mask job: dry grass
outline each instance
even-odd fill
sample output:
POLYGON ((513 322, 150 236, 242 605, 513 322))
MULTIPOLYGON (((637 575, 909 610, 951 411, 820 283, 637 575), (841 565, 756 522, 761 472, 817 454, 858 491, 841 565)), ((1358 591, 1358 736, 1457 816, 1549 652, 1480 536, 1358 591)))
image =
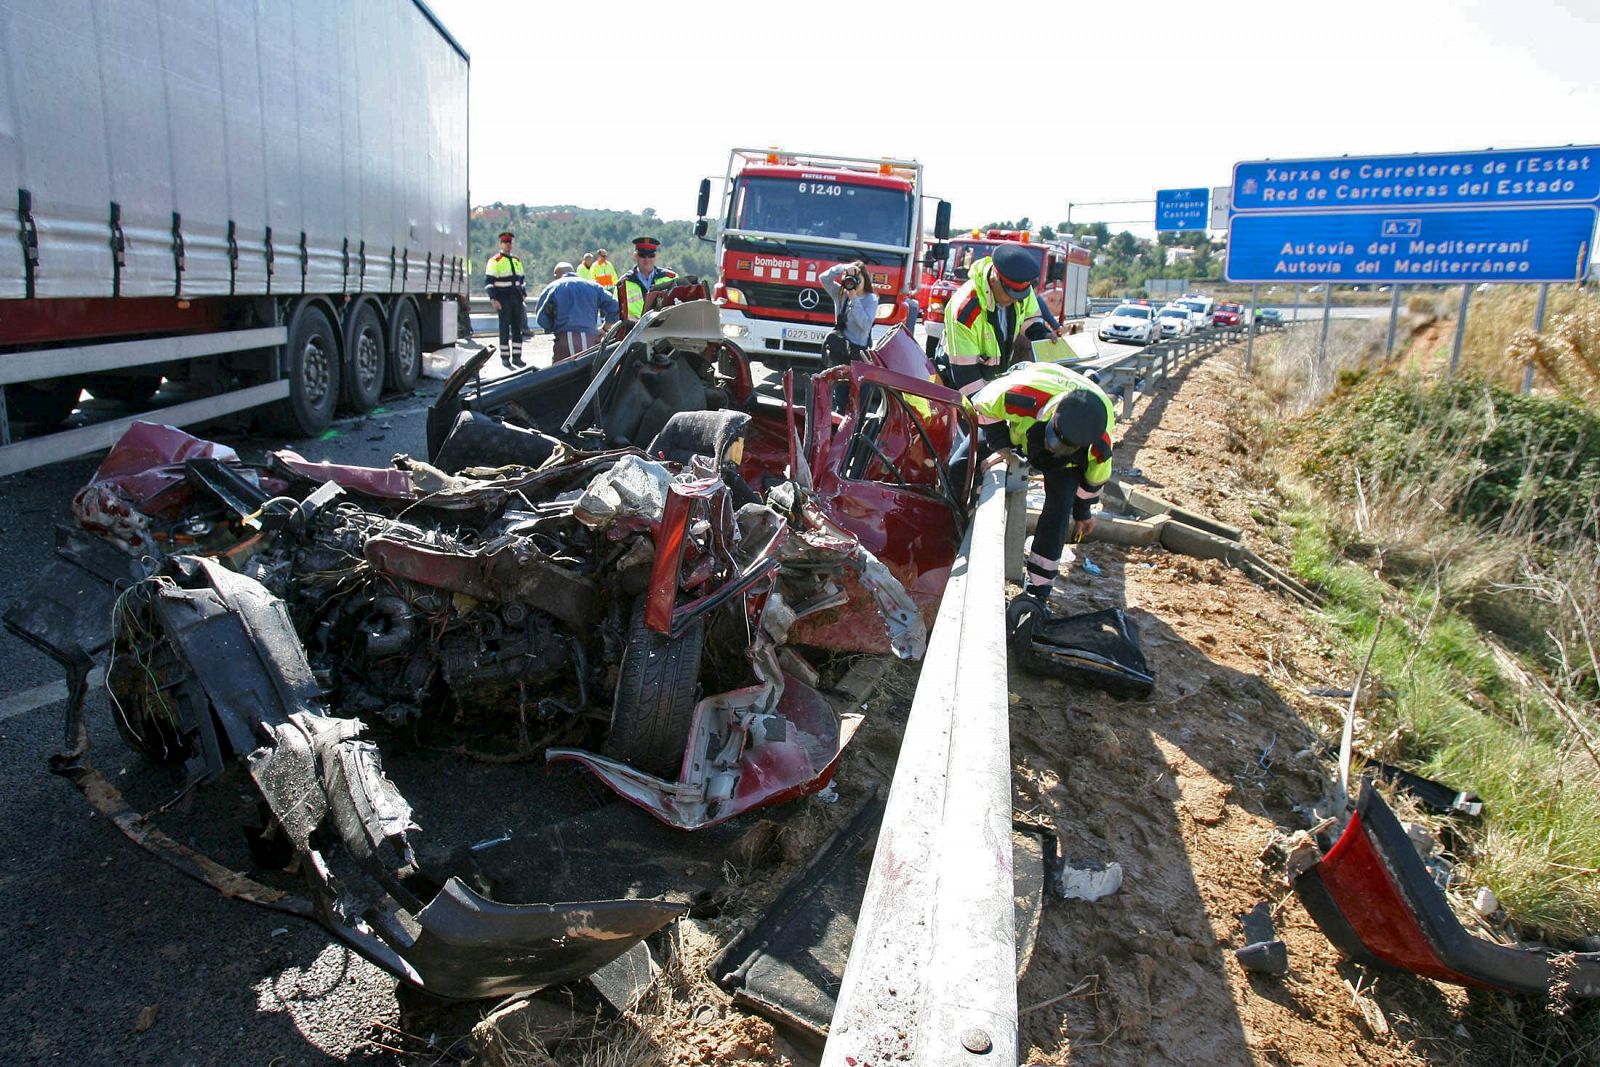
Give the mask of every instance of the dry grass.
POLYGON ((1534 388, 1580 397, 1593 404, 1600 403, 1600 288, 1552 285, 1548 296, 1544 331, 1536 335, 1532 328, 1537 299, 1537 286, 1498 286, 1472 297, 1462 355, 1463 369, 1515 389, 1520 389, 1525 369, 1531 364, 1535 369, 1534 388))
POLYGON ((669 934, 670 948, 655 981, 636 1007, 613 1018, 577 1015, 569 1022, 541 1026, 530 1021, 534 1014, 516 1006, 487 1018, 473 1035, 477 1067, 661 1067, 666 1064, 709 1065, 728 1063, 787 1064, 790 1059, 774 1046, 772 1028, 763 1020, 742 1014, 708 978, 709 967, 722 944, 691 924, 680 924, 669 934))
POLYGON ((1275 418, 1292 418, 1321 404, 1343 380, 1380 365, 1387 332, 1386 320, 1332 319, 1325 354, 1321 354, 1321 327, 1315 324, 1297 326, 1257 339, 1257 374, 1262 393, 1271 405, 1275 418))
MULTIPOLYGON (((1489 802, 1489 817, 1462 869, 1497 893, 1516 931, 1568 941, 1600 928, 1600 497, 1593 479, 1593 415, 1600 332, 1600 301, 1592 291, 1552 291, 1543 338, 1528 333, 1536 290, 1519 287, 1474 294, 1460 377, 1443 379, 1439 359, 1424 360, 1414 378, 1381 367, 1382 322, 1333 331, 1326 359, 1316 360, 1318 327, 1302 327, 1274 346, 1259 346, 1261 394, 1279 420, 1307 413, 1290 435, 1269 422, 1266 433, 1293 440, 1293 452, 1279 452, 1285 476, 1311 475, 1314 504, 1297 517, 1297 570, 1330 593, 1329 625, 1354 652, 1366 648, 1379 613, 1395 622, 1384 631, 1374 667, 1397 696, 1370 724, 1389 754, 1434 777, 1477 789, 1489 802), (1535 354, 1540 397, 1518 398, 1523 362, 1506 355, 1519 344, 1535 354), (1371 378, 1341 395, 1341 385, 1371 378)), ((1460 291, 1412 294, 1413 329, 1432 314, 1453 312, 1460 291)))

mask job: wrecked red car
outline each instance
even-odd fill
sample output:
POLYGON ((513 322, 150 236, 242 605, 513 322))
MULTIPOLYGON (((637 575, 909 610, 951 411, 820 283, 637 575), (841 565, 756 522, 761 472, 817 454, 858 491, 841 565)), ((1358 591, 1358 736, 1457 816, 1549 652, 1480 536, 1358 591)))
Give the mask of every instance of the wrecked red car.
MULTIPOLYGON (((69 671, 68 750, 54 764, 135 841, 228 893, 318 919, 350 945, 408 982, 443 996, 473 997, 537 988, 592 972, 683 912, 680 902, 642 898, 594 899, 581 885, 562 890, 580 904, 504 903, 538 863, 537 845, 503 836, 451 847, 424 835, 377 748, 418 736, 490 736, 495 758, 575 761, 665 825, 682 829, 713 827, 742 812, 825 788, 858 719, 837 714, 814 688, 813 651, 887 652, 917 658, 962 533, 970 484, 953 457, 968 428, 958 395, 925 378, 892 369, 899 349, 816 377, 807 406, 757 390, 742 352, 722 339, 714 305, 694 302, 650 312, 619 339, 556 367, 467 390, 470 369, 451 382, 430 416, 431 464, 401 456, 386 470, 312 463, 288 451, 250 468, 228 450, 164 427, 136 426, 73 503, 80 529, 63 531, 58 558, 35 596, 7 611, 5 626, 57 658, 69 671), (113 720, 127 744, 173 770, 178 797, 243 768, 260 798, 251 847, 258 871, 287 870, 304 879, 310 901, 205 858, 136 814, 90 763, 84 704, 89 666, 105 650, 113 720)), ((434 811, 471 810, 470 795, 434 811)))

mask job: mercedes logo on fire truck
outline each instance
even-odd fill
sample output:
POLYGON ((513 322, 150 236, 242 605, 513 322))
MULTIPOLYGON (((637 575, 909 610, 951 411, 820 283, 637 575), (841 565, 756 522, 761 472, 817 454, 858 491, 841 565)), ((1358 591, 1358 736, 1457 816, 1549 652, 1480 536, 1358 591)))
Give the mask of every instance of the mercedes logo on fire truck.
POLYGON ((821 301, 821 292, 814 288, 805 288, 798 295, 798 303, 801 308, 808 311, 817 309, 821 301))

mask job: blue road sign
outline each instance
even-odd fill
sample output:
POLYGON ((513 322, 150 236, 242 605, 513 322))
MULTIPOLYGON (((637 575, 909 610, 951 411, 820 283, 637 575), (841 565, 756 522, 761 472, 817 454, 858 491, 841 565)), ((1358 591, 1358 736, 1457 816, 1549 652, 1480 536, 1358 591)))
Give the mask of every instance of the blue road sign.
POLYGON ((1207 229, 1209 222, 1209 187, 1188 189, 1158 190, 1156 196, 1156 221, 1155 228, 1158 232, 1198 230, 1207 229))
POLYGON ((1586 275, 1597 214, 1595 206, 1558 207, 1445 210, 1406 209, 1356 212, 1238 213, 1230 218, 1226 276, 1232 282, 1428 283, 1523 282, 1580 282, 1586 275))
POLYGON ((1590 146, 1368 157, 1341 157, 1301 160, 1241 162, 1234 167, 1232 211, 1310 211, 1382 209, 1401 207, 1445 207, 1580 204, 1600 202, 1600 146, 1590 146))

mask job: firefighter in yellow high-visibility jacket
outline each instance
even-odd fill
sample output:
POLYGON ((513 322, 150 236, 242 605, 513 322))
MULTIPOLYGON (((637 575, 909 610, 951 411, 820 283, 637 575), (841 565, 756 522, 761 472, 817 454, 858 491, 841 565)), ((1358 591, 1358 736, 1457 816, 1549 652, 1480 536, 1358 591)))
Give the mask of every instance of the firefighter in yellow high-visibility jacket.
POLYGON ((1093 509, 1112 472, 1112 434, 1115 424, 1115 407, 1098 385, 1076 372, 1052 363, 1022 363, 982 387, 973 398, 985 465, 1001 462, 1013 451, 1027 458, 1029 465, 1043 474, 1045 496, 1031 547, 1025 559, 1026 583, 1023 596, 1034 602, 1027 609, 1043 611, 1059 569, 1059 560, 1067 540, 1080 542, 1094 526, 1093 509))
POLYGON ((526 366, 521 354, 523 334, 527 328, 527 317, 525 305, 526 285, 522 262, 512 253, 513 235, 510 231, 499 234, 499 251, 486 263, 485 288, 498 317, 500 347, 500 357, 504 366, 526 366))
POLYGON ((968 279, 945 306, 945 331, 943 345, 952 386, 969 397, 1018 360, 1032 360, 1031 342, 1053 336, 1043 319, 1033 285, 1040 267, 1026 250, 1016 245, 1002 245, 990 256, 973 262, 968 279))

